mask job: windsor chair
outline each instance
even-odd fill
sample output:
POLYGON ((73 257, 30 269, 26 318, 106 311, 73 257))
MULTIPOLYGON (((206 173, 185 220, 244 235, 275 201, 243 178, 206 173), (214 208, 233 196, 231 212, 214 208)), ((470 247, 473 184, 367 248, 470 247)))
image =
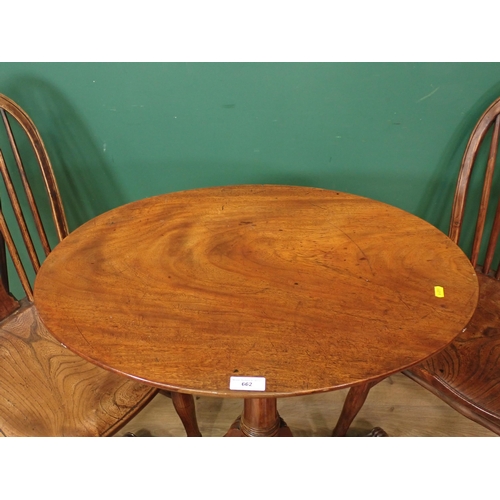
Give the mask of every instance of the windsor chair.
POLYGON ((498 263, 497 244, 500 231, 500 204, 494 194, 499 192, 498 184, 495 188, 494 174, 500 131, 500 98, 497 98, 485 111, 474 128, 465 150, 459 174, 452 210, 449 236, 457 245, 461 239, 466 203, 474 191, 470 189, 473 170, 480 168, 478 159, 480 148, 487 136, 491 132, 491 140, 484 170, 484 180, 480 189, 480 201, 477 212, 475 230, 469 259, 477 272, 480 288, 478 307, 466 330, 460 333, 448 347, 429 359, 403 373, 430 391, 463 415, 500 435, 500 267, 498 263), (493 218, 491 230, 486 228, 490 213, 493 218))
MULTIPOLYGON (((464 244, 461 238, 464 219, 470 215, 477 220, 471 247, 470 260, 476 271, 479 283, 479 299, 477 308, 468 326, 445 348, 425 361, 402 372, 437 396, 460 413, 500 435, 500 267, 495 256, 500 228, 500 203, 494 195, 499 189, 495 188, 494 175, 500 130, 500 98, 497 98, 483 113, 472 132, 463 156, 456 187, 448 236, 455 244, 464 244), (479 161, 481 147, 492 134, 487 159, 484 163, 479 161), (473 204, 474 189, 471 184, 478 188, 479 203, 473 204), (473 171, 480 178, 480 182, 471 183, 473 171), (487 222, 492 216, 493 220, 490 231, 487 222), (470 203, 466 214, 466 202, 469 198, 470 203)), ((370 390, 379 380, 350 389, 336 427, 333 432, 334 437, 344 435, 365 401, 370 390)))
MULTIPOLYGON (((68 235, 68 227, 63 206, 51 163, 39 132, 31 119, 14 101, 0 93, 0 112, 6 135, 1 145, 7 145, 4 154, 0 148, 0 169, 4 184, 4 198, 0 213, 0 436, 104 436, 114 434, 155 396, 157 389, 98 367, 80 357, 55 340, 40 320, 34 304, 29 265, 35 276, 39 269, 41 260, 51 252, 51 235, 58 243, 68 235), (12 277, 8 275, 8 255, 26 297, 18 300, 11 291, 12 277), (50 225, 44 218, 37 196, 42 183, 46 191, 45 197, 52 216, 50 225), (35 174, 41 174, 40 182, 36 184, 27 180, 35 174), (25 167, 29 164, 39 164, 35 172, 25 167)), ((189 435, 199 435, 192 396, 172 396, 175 407, 189 435)))

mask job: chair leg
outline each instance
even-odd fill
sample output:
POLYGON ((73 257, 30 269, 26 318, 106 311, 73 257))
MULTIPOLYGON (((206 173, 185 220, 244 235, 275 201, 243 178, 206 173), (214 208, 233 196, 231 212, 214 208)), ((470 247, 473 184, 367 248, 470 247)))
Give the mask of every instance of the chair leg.
POLYGON ((191 395, 172 392, 171 397, 175 409, 182 422, 188 437, 201 437, 202 435, 199 429, 197 421, 195 403, 193 396, 191 395))
POLYGON ((362 407, 366 399, 371 388, 379 382, 380 380, 373 381, 351 387, 344 403, 340 416, 332 434, 333 437, 341 437, 345 436, 352 422, 362 407))

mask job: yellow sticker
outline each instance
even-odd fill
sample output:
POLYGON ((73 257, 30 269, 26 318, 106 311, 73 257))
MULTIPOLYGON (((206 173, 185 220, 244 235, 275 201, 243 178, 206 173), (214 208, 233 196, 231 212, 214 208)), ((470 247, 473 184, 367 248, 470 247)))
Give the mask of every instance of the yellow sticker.
POLYGON ((443 298, 444 296, 444 288, 440 286, 435 286, 434 288, 435 292, 435 296, 439 298, 443 298))

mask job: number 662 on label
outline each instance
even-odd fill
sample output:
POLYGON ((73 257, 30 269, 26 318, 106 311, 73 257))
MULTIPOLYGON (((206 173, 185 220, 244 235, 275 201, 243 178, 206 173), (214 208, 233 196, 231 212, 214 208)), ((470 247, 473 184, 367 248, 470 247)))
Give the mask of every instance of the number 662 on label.
POLYGON ((239 377, 231 376, 230 381, 229 390, 258 391, 265 391, 266 380, 265 377, 239 377))

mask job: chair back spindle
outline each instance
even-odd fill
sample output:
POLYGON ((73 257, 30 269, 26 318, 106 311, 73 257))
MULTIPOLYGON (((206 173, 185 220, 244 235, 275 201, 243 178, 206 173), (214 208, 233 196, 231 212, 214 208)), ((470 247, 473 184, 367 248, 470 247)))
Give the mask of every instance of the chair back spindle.
MULTIPOLYGON (((36 275, 40 267, 40 259, 34 242, 35 234, 45 257, 50 253, 51 247, 43 221, 30 184, 21 151, 18 145, 11 123, 13 119, 22 130, 31 145, 32 151, 39 167, 47 195, 58 240, 61 241, 68 233, 68 227, 59 191, 48 155, 40 135, 34 124, 27 114, 15 103, 7 97, 0 93, 0 113, 12 155, 13 165, 9 166, 6 157, 0 149, 0 170, 13 214, 21 235, 25 248, 33 269, 36 275), (12 177, 15 168, 16 176, 21 182, 23 194, 27 202, 29 209, 24 209, 19 194, 12 177), (28 212, 37 232, 31 231, 27 219, 28 212)), ((12 261, 28 300, 33 301, 32 288, 17 247, 9 227, 10 221, 0 206, 0 230, 2 238, 3 255, 5 256, 5 245, 10 255, 12 261)), ((9 287, 7 276, 7 267, 0 257, 0 271, 2 275, 2 282, 8 293, 9 287)))
MULTIPOLYGON (((496 209, 493 224, 489 237, 486 242, 486 253, 482 266, 477 266, 480 258, 487 217, 491 199, 500 132, 500 97, 485 111, 472 132, 465 151, 459 173, 451 217, 449 236, 455 243, 459 243, 472 174, 480 148, 488 132, 492 129, 491 139, 478 212, 470 259, 474 267, 484 274, 490 273, 500 232, 500 201, 496 209)), ((498 269, 495 277, 499 278, 498 269)))
MULTIPOLYGON (((20 176, 26 196, 29 202, 30 209, 34 219, 38 233, 46 255, 50 254, 51 249, 47 238, 33 194, 26 173, 10 124, 6 112, 1 108, 2 119, 5 127, 20 176)), ((4 181, 8 187, 9 196, 15 198, 15 191, 7 169, 2 169, 2 174, 4 178, 4 181)))

